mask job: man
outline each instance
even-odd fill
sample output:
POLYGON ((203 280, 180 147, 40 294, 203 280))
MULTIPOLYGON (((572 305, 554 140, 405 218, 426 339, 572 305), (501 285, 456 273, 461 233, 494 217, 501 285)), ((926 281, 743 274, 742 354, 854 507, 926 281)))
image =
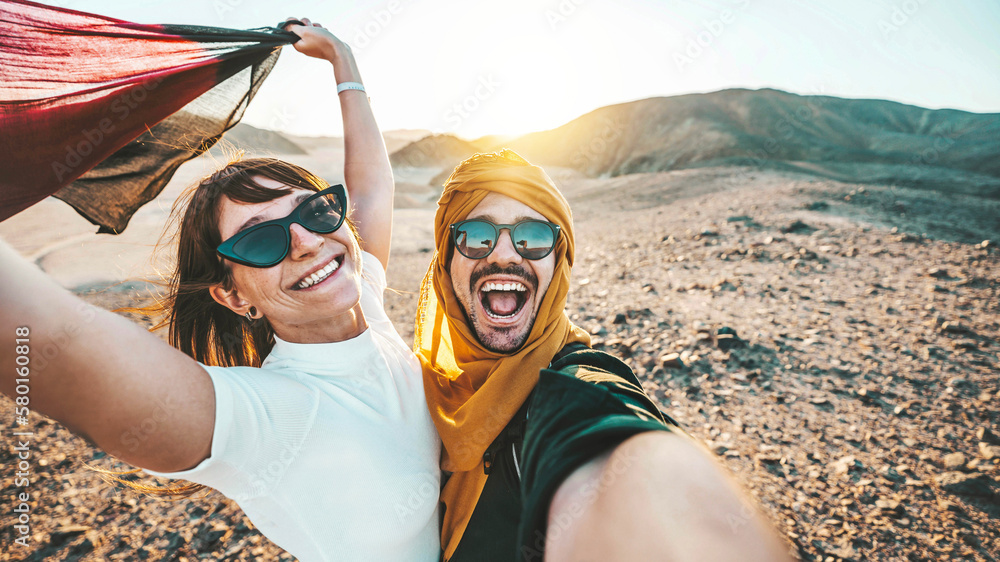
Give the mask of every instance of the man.
POLYGON ((437 252, 421 287, 414 348, 422 361, 428 405, 445 447, 442 468, 451 475, 443 489, 442 547, 445 561, 556 560, 774 560, 787 559, 779 540, 701 448, 668 417, 662 415, 625 363, 589 348, 589 335, 571 323, 564 312, 574 254, 573 226, 569 206, 548 175, 510 150, 477 155, 460 164, 445 184, 434 223, 437 252))

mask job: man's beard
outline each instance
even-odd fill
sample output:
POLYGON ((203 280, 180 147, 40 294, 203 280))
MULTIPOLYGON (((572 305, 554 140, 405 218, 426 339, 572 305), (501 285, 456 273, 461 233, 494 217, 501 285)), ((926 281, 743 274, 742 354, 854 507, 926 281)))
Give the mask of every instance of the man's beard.
MULTIPOLYGON (((532 310, 526 324, 500 327, 494 326, 481 327, 479 323, 480 315, 471 313, 476 310, 476 302, 479 297, 475 287, 482 278, 493 275, 503 275, 522 278, 531 289, 534 299, 540 298, 537 293, 538 283, 537 277, 528 269, 518 265, 502 268, 495 264, 491 264, 470 274, 468 293, 472 302, 462 303, 467 321, 475 334, 476 338, 487 350, 497 353, 509 353, 521 348, 525 344, 534 324, 536 317, 536 312, 532 310), (523 327, 523 333, 511 333, 523 327)), ((523 306, 530 306, 527 301, 523 306)))

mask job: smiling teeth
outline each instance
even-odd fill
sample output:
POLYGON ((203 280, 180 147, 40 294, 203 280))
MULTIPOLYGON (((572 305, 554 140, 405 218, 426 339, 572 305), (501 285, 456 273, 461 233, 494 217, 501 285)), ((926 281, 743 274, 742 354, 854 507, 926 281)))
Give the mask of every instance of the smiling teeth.
POLYGON ((336 260, 335 260, 320 270, 307 277, 297 285, 297 289, 304 289, 312 286, 326 278, 338 269, 339 265, 336 260))
POLYGON ((499 291, 514 291, 523 292, 528 289, 522 284, 517 282, 511 283, 499 283, 489 282, 484 285, 481 290, 484 292, 499 291))

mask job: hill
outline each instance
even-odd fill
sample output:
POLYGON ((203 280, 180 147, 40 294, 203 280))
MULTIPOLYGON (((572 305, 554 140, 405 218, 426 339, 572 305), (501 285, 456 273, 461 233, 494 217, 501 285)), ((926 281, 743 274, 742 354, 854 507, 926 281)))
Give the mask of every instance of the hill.
POLYGON ((718 165, 748 165, 760 168, 789 169, 845 181, 873 181, 914 185, 958 182, 966 187, 962 191, 977 190, 984 184, 993 198, 1000 196, 1000 114, 978 114, 950 109, 934 110, 881 100, 861 100, 822 96, 803 96, 770 89, 756 90, 734 89, 710 93, 654 98, 600 108, 555 129, 526 135, 505 144, 536 163, 574 168, 591 176, 610 176, 718 165))
POLYGON ((390 161, 393 167, 444 167, 451 168, 461 161, 475 153, 484 150, 481 147, 449 134, 436 134, 419 139, 392 153, 390 157, 390 161))
POLYGON ((271 130, 258 128, 241 122, 224 134, 223 142, 253 152, 266 151, 277 154, 307 154, 305 150, 282 133, 271 130))

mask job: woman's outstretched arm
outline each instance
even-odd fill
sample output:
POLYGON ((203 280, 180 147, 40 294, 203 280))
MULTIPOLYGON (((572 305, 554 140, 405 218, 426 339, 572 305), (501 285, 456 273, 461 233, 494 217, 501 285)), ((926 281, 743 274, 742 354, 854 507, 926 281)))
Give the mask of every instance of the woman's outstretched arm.
MULTIPOLYGON (((358 90, 346 90, 338 95, 335 90, 331 90, 330 97, 339 96, 343 121, 345 149, 345 182, 352 201, 353 212, 351 216, 358 228, 363 249, 377 257, 387 268, 390 250, 394 181, 385 144, 375 120, 366 92, 358 90)), ((304 25, 290 25, 285 28, 303 38, 294 44, 295 49, 307 55, 329 61, 332 65, 337 83, 352 82, 362 83, 362 79, 350 47, 324 28, 303 18, 304 25)))
POLYGON ((214 422, 215 395, 208 373, 192 359, 134 323, 113 313, 92 306, 72 295, 0 240, 0 366, 0 391, 12 398, 26 396, 30 409, 48 415, 116 457, 136 466, 166 473, 194 467, 210 454, 214 422), (14 366, 28 369, 15 371, 14 366))

